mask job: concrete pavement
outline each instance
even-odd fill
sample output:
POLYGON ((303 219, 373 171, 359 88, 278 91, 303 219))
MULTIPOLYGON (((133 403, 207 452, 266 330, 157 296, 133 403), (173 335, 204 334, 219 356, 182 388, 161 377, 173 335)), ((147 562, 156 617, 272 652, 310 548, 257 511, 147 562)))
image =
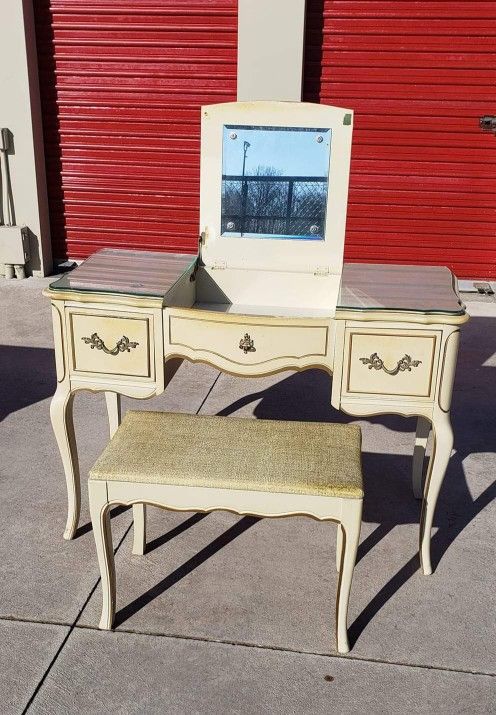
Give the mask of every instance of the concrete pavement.
MULTIPOLYGON (((0 368, 1 520, 0 641, 0 709, 2 713, 234 713, 490 713, 496 710, 495 556, 496 474, 496 301, 465 296, 473 319, 463 328, 453 407, 455 446, 436 512, 433 545, 435 574, 425 578, 419 571, 417 552, 419 504, 413 499, 409 482, 415 420, 389 416, 357 421, 363 428, 366 496, 361 544, 351 598, 350 618, 353 649, 349 656, 336 656, 332 632, 336 578, 334 567, 335 529, 306 519, 258 520, 221 513, 207 515, 173 514, 149 508, 149 549, 144 557, 131 556, 131 512, 119 509, 112 519, 118 583, 118 623, 115 634, 96 630, 100 605, 98 571, 84 488, 81 526, 74 542, 62 541, 66 498, 62 468, 49 422, 48 407, 55 385, 50 305, 39 294, 47 279, 21 281, 1 281, 0 368)), ((249 380, 234 378, 206 366, 183 364, 164 395, 146 402, 123 401, 124 409, 158 409, 264 418, 353 421, 329 407, 329 377, 315 370, 249 380)), ((82 475, 86 473, 109 438, 103 396, 81 393, 76 400, 76 424, 82 475)))

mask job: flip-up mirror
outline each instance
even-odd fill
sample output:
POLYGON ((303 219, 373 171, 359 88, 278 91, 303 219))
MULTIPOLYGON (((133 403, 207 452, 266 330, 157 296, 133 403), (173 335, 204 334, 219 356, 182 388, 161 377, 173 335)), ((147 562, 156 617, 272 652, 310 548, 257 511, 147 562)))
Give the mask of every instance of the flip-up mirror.
POLYGON ((231 125, 223 125, 222 164, 221 235, 225 237, 307 240, 324 240, 331 141, 331 128, 231 125))

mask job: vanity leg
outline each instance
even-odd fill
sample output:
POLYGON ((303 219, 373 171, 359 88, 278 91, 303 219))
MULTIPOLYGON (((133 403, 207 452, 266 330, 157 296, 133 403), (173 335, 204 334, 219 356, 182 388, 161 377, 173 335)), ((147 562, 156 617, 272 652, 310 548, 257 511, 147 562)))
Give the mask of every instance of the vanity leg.
POLYGON ((64 539, 70 540, 74 537, 79 521, 81 496, 79 467, 73 420, 73 405, 74 395, 67 384, 60 383, 52 399, 50 407, 50 413, 52 425, 61 456, 67 485, 68 503, 68 513, 66 527, 64 533, 64 539))
MULTIPOLYGON (((143 504, 134 504, 133 509, 134 535, 132 554, 143 555, 146 541, 146 506, 143 504)), ((105 395, 109 422, 110 438, 114 435, 121 421, 121 396, 117 393, 106 390, 105 395)))
POLYGON ((121 398, 119 394, 114 392, 106 391, 105 393, 105 397, 108 415, 110 435, 111 439, 121 422, 121 398))
POLYGON ((432 421, 433 435, 433 443, 432 454, 426 479, 420 524, 420 556, 423 573, 427 575, 432 573, 430 553, 430 544, 432 524, 437 500, 442 483, 449 461, 453 445, 453 433, 449 414, 439 409, 434 412, 432 421))
POLYGON ((344 538, 343 540, 343 529, 340 523, 337 525, 336 548, 336 569, 339 573, 341 566, 342 554, 344 538))
POLYGON ((423 482, 424 460, 428 438, 431 428, 431 423, 427 418, 420 416, 417 421, 414 452, 413 454, 412 477, 412 486, 415 499, 422 499, 423 491, 423 482))

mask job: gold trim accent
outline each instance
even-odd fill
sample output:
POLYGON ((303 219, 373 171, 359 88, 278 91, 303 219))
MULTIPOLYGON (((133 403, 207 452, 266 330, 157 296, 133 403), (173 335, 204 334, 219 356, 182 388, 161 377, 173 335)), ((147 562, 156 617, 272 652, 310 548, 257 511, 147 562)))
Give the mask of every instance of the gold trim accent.
MULTIPOLYGON (((441 394, 445 370, 447 354, 448 350, 448 344, 453 336, 457 335, 458 337, 460 334, 460 330, 455 330, 446 337, 444 346, 442 364, 438 390, 438 405, 442 412, 446 414, 450 413, 452 393, 454 380, 454 374, 453 379, 451 392, 450 399, 450 406, 446 410, 441 404, 441 394)), ((456 373, 456 367, 458 356, 458 349, 457 354, 455 359, 455 363, 453 372, 456 373)))
POLYGON ((114 304, 117 306, 147 308, 164 309, 164 296, 160 297, 145 296, 141 297, 135 295, 95 292, 64 291, 60 290, 53 291, 47 288, 42 291, 42 295, 49 298, 54 301, 65 302, 72 302, 84 304, 87 303, 99 304, 97 303, 114 304))
POLYGON ((459 315, 447 314, 419 313, 408 311, 400 311, 396 312, 389 310, 361 310, 343 309, 337 308, 334 317, 337 320, 345 320, 363 322, 384 322, 405 323, 429 325, 461 325, 468 321, 471 317, 466 313, 459 315))
POLYGON ((156 365, 153 361, 153 373, 152 375, 151 344, 155 345, 155 329, 154 316, 149 314, 142 313, 138 314, 125 314, 119 313, 115 314, 107 312, 97 315, 91 312, 79 312, 86 310, 69 307, 66 310, 69 320, 71 357, 71 364, 69 372, 71 377, 77 378, 77 374, 110 377, 114 379, 121 377, 128 377, 156 382, 156 365), (88 317, 133 320, 144 321, 146 324, 146 351, 147 371, 147 375, 138 375, 135 373, 111 372, 106 372, 95 370, 84 370, 77 367, 75 351, 74 331, 73 316, 83 316, 88 317))
POLYGON ((102 350, 106 354, 113 356, 117 356, 120 352, 130 352, 131 349, 135 349, 139 344, 139 342, 130 341, 127 336, 122 336, 116 344, 116 346, 112 349, 107 348, 102 338, 101 339, 95 331, 90 337, 80 337, 86 344, 90 345, 90 349, 102 350))
MULTIPOLYGON (((387 399, 395 399, 399 397, 410 397, 414 399, 430 400, 434 401, 434 394, 432 394, 432 384, 436 349, 438 342, 441 338, 441 331, 431 331, 437 333, 434 335, 421 335, 420 339, 427 339, 433 342, 430 358, 430 370, 428 382, 428 393, 424 395, 409 393, 386 393, 382 390, 378 391, 355 391, 350 389, 351 369, 352 367, 351 358, 353 338, 356 335, 366 335, 372 337, 381 337, 416 338, 417 336, 403 334, 409 332, 409 329, 396 330, 392 327, 388 333, 368 332, 364 329, 355 327, 345 329, 345 342, 348 338, 348 346, 346 382, 345 399, 347 394, 352 395, 380 395, 387 399)), ((345 376, 343 368, 343 380, 345 376)), ((344 395, 341 395, 341 401, 344 395)))
MULTIPOLYGON (((61 384, 64 380, 68 370, 68 366, 66 366, 66 359, 67 357, 65 347, 63 324, 63 305, 62 310, 53 302, 51 302, 52 310, 52 317, 56 313, 58 317, 58 324, 59 326, 58 335, 55 335, 56 331, 54 326, 55 357, 57 382, 61 384), (60 350, 60 356, 62 364, 62 370, 60 370, 60 361, 57 355, 58 350, 60 350)), ((53 322, 56 322, 54 318, 53 322)))
POLYGON ((412 360, 410 355, 406 354, 399 360, 395 368, 389 370, 385 365, 382 359, 378 355, 377 353, 372 353, 369 358, 358 358, 364 365, 368 365, 368 369, 382 370, 389 375, 394 376, 400 372, 409 371, 411 372, 412 367, 417 367, 423 362, 420 360, 412 360))
MULTIPOLYGON (((220 368, 219 365, 203 358, 196 358, 180 353, 171 353, 164 356, 165 361, 174 358, 179 358, 188 362, 205 364, 224 373, 234 376, 239 376, 251 378, 274 375, 286 371, 293 370, 297 372, 301 372, 312 369, 319 369, 331 376, 333 375, 332 368, 323 363, 314 363, 302 366, 293 364, 287 365, 268 371, 262 371, 254 373, 248 373, 240 371, 235 371, 224 368, 220 368)), ((250 365, 239 363, 234 363, 245 369, 245 370, 264 363, 258 363, 250 365)), ((234 361, 226 361, 232 364, 234 361)))

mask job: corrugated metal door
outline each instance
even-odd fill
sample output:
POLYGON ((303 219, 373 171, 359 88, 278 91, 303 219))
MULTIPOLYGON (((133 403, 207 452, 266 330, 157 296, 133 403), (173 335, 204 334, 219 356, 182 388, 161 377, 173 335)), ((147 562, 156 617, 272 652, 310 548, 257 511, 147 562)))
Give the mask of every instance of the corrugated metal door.
POLYGON ((132 247, 196 252, 198 237, 199 151, 200 105, 236 99, 237 0, 36 0, 35 6, 53 248, 54 257, 82 258, 103 246, 132 247))
POLYGON ((478 117, 496 113, 496 2, 456 1, 308 0, 305 98, 355 109, 355 124, 350 197, 345 255, 348 260, 448 265, 459 277, 496 277, 496 138, 479 130, 478 117))

